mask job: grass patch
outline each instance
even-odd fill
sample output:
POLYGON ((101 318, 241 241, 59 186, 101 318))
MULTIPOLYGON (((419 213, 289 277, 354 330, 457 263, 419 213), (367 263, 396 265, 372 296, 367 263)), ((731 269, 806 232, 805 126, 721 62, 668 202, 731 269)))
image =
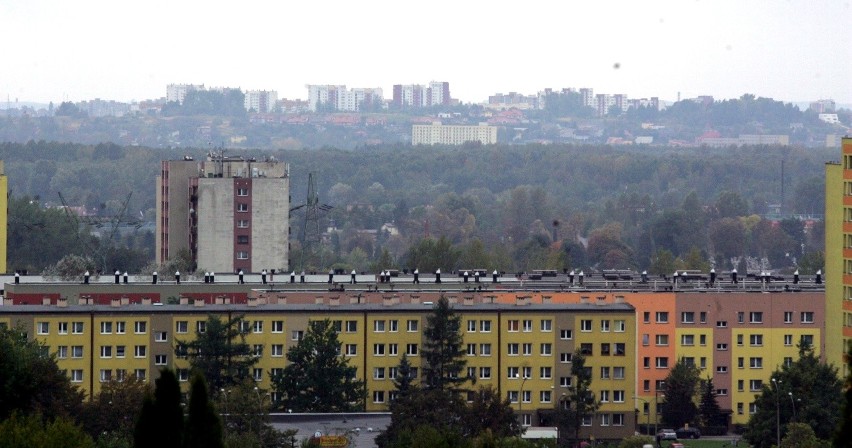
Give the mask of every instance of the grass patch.
MULTIPOLYGON (((729 439, 718 439, 710 440, 706 439, 688 440, 681 440, 676 442, 683 444, 684 448, 728 448, 732 447, 731 443, 732 439, 728 438, 729 439)), ((748 446, 747 442, 740 440, 737 446, 743 448, 747 448, 748 446)), ((672 442, 670 441, 666 441, 662 443, 662 448, 669 448, 672 442)))

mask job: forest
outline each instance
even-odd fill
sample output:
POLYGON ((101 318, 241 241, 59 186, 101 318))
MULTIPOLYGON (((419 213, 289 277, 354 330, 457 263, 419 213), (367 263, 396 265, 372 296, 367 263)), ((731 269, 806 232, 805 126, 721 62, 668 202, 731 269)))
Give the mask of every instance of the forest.
MULTIPOLYGON (((334 148, 283 151, 227 150, 227 155, 272 156, 291 165, 291 206, 305 203, 309 173, 314 173, 321 202, 333 206, 320 223, 321 229, 331 229, 320 251, 302 254, 299 239, 304 217, 296 211, 291 217, 294 267, 321 271, 333 267, 366 271, 393 267, 449 270, 481 268, 517 272, 533 269, 637 269, 666 275, 676 268, 819 269, 823 261, 824 163, 839 159, 839 150, 773 146, 729 148, 619 148, 604 146, 550 145, 433 147, 386 145, 343 150, 334 148), (380 229, 391 222, 399 234, 380 229)), ((61 194, 68 206, 84 206, 88 212, 107 221, 122 212, 133 222, 154 221, 155 183, 161 160, 182 158, 185 154, 202 159, 210 149, 196 148, 169 149, 103 144, 93 145, 34 141, 0 144, 9 186, 9 268, 41 272, 69 253, 90 256, 94 248, 113 244, 122 248, 94 251, 110 258, 104 264, 120 269, 144 266, 153 259, 153 235, 145 235, 144 227, 108 242, 91 235, 91 228, 79 228, 79 238, 69 238, 69 216, 58 208, 61 194)))

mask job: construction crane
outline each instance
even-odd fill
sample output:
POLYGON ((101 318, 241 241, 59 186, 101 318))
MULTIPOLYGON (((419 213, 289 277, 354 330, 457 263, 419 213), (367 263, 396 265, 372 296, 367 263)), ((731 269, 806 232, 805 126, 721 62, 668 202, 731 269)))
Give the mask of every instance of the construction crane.
POLYGON ((76 237, 81 246, 85 250, 85 254, 101 265, 101 272, 108 272, 107 261, 109 254, 114 248, 114 242, 122 225, 131 226, 135 229, 139 229, 143 224, 141 220, 126 218, 127 209, 133 192, 128 193, 117 214, 110 216, 93 216, 79 215, 73 212, 61 192, 58 192, 59 197, 67 218, 74 224, 78 230, 84 227, 90 232, 94 233, 93 229, 97 229, 98 239, 84 238, 82 232, 77 232, 76 237))
POLYGON ((304 217, 302 225, 302 231, 300 235, 300 240, 302 248, 302 253, 300 259, 300 268, 304 268, 304 262, 305 254, 313 254, 318 248, 321 242, 321 234, 319 226, 320 215, 325 213, 334 208, 327 204, 320 204, 316 186, 316 178, 315 173, 311 172, 308 175, 308 189, 306 202, 290 209, 291 213, 296 211, 303 210, 304 217))

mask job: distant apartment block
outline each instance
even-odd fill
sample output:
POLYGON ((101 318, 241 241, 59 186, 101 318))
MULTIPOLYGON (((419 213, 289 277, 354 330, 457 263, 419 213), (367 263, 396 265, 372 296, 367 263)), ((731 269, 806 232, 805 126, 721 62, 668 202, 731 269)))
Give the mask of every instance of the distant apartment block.
POLYGON ((195 161, 189 156, 182 160, 162 161, 160 174, 156 180, 157 221, 156 244, 157 262, 164 263, 183 252, 188 252, 200 271, 221 272, 258 272, 264 269, 286 270, 289 265, 289 169, 288 164, 273 160, 259 161, 210 153, 206 161, 195 161))
POLYGON ((125 103, 109 100, 103 100, 96 98, 97 99, 86 101, 82 101, 75 104, 80 110, 86 113, 88 117, 94 118, 111 116, 112 117, 121 117, 132 112, 136 112, 139 110, 138 105, 134 104, 125 103))
POLYGON ((489 109, 497 110, 518 109, 522 110, 535 109, 539 109, 539 96, 533 95, 525 95, 515 92, 511 92, 507 94, 498 93, 494 95, 489 96, 488 103, 484 106, 489 109))
POLYGON ((393 86, 393 96, 392 103, 395 108, 411 108, 428 107, 440 105, 446 106, 451 104, 451 100, 449 86, 449 82, 438 82, 432 81, 428 86, 424 85, 404 85, 398 84, 393 86))
POLYGON ((308 102, 309 108, 313 113, 319 110, 334 111, 351 111, 356 112, 384 102, 383 97, 383 92, 381 88, 359 88, 347 89, 345 85, 307 85, 309 95, 308 102))
POLYGON ((167 91, 166 100, 169 102, 176 102, 182 105, 187 93, 193 91, 201 91, 205 90, 205 86, 203 84, 199 85, 187 84, 169 84, 167 87, 167 91))
POLYGON ((435 122, 430 125, 414 125, 412 129, 412 145, 433 145, 437 144, 450 145, 459 145, 470 142, 478 142, 482 144, 497 144, 497 127, 483 124, 471 126, 459 125, 444 125, 438 122, 435 122))
POLYGON ((789 146, 789 135, 741 135, 735 138, 729 137, 700 137, 695 141, 700 145, 704 145, 714 147, 741 146, 766 145, 774 145, 789 146))
POLYGON ((8 238, 7 234, 8 212, 8 180, 5 174, 4 166, 4 162, 0 159, 0 272, 5 273, 7 272, 7 242, 8 238))
POLYGON ((278 99, 277 91, 255 90, 245 92, 244 106, 247 111, 251 111, 252 110, 258 113, 270 113, 275 109, 278 99))
POLYGON ((810 103, 808 110, 814 112, 821 114, 826 113, 830 113, 835 112, 836 108, 835 101, 831 99, 821 99, 810 103))

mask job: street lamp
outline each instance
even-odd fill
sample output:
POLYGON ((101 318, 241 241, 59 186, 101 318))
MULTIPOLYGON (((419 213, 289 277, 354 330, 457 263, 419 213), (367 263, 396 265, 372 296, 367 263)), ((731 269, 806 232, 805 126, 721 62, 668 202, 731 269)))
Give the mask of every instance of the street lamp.
POLYGON ((794 397, 792 392, 788 392, 788 394, 790 398, 792 406, 793 416, 793 421, 796 421, 797 417, 796 416, 796 410, 794 397))
MULTIPOLYGON (((645 432, 649 432, 650 426, 650 411, 646 412, 647 422, 645 432)), ((650 406, 650 403, 646 400, 640 397, 636 396, 632 397, 636 400, 642 401, 646 406, 650 406)))
POLYGON ((519 395, 519 402, 518 400, 519 406, 519 413, 521 413, 522 409, 523 399, 524 399, 523 395, 524 391, 524 385, 528 377, 525 375, 522 376, 520 373, 516 373, 514 377, 515 379, 522 378, 519 395))
POLYGON ((661 380, 655 389, 655 405, 654 409, 655 419, 654 433, 657 434, 657 428, 659 417, 659 405, 658 396, 661 395, 665 396, 664 392, 659 390, 664 386, 665 382, 661 380))
POLYGON ((782 381, 771 377, 771 380, 775 386, 776 412, 776 446, 780 447, 780 402, 779 397, 780 395, 779 386, 782 381))

